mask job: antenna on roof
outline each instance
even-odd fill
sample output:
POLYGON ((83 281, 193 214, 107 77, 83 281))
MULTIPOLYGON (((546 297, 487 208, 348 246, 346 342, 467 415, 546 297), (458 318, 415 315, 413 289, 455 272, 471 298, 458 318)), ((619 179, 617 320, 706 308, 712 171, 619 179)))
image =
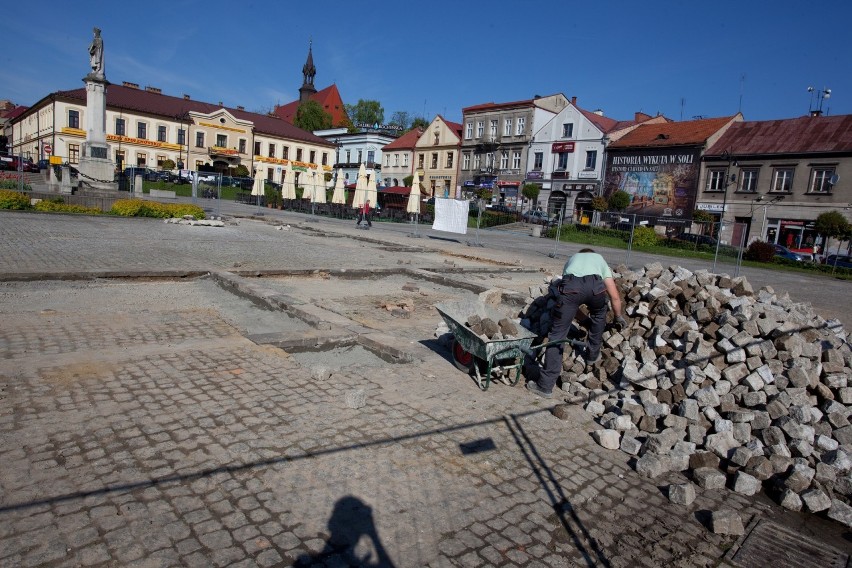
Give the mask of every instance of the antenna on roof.
POLYGON ((680 120, 683 121, 683 115, 685 103, 685 98, 681 97, 680 102, 681 107, 680 116, 680 120))
POLYGON ((740 92, 738 109, 738 113, 741 113, 742 105, 743 94, 744 84, 746 76, 745 74, 742 74, 740 80, 740 92))

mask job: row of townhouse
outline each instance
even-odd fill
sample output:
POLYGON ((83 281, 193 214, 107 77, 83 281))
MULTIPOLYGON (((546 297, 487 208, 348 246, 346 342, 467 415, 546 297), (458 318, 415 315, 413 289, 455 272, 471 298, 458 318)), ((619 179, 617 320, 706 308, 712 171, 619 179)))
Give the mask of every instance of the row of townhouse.
POLYGON ((736 244, 759 239, 807 250, 820 240, 814 228, 816 218, 825 211, 840 211, 852 222, 852 116, 811 115, 792 119, 745 122, 742 115, 677 122, 667 118, 636 113, 632 120, 618 121, 580 107, 560 94, 509 103, 488 103, 464 108, 461 125, 437 116, 425 130, 409 132, 383 148, 385 161, 382 174, 387 185, 396 185, 417 170, 428 195, 466 197, 483 188, 490 189, 495 199, 511 206, 524 204, 520 188, 529 182, 540 186, 539 200, 528 207, 543 207, 578 221, 589 217, 593 196, 608 197, 616 191, 626 191, 632 200, 625 213, 662 230, 687 230, 695 210, 704 210, 718 221, 724 219, 721 241, 736 244))
MULTIPOLYGON (((205 165, 222 172, 243 164, 250 173, 260 169, 270 181, 281 182, 285 166, 290 165, 296 172, 297 181, 301 173, 310 170, 331 172, 336 150, 334 143, 299 128, 276 116, 250 112, 241 107, 232 108, 191 99, 187 94, 182 97, 168 96, 155 87, 140 88, 137 84, 125 82, 121 85, 109 85, 106 92, 106 136, 116 167, 133 166, 161 168, 168 159, 182 168, 196 170, 205 165)), ((86 140, 86 90, 82 88, 51 93, 20 113, 4 127, 11 153, 40 160, 55 156, 73 165, 79 163, 81 147, 86 140)))

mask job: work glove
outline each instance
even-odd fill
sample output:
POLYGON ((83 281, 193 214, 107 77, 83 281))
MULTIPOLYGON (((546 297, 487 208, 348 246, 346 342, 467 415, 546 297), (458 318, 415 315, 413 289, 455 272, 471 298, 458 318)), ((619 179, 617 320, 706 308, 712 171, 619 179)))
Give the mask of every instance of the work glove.
POLYGON ((619 315, 620 316, 616 316, 613 322, 613 326, 620 331, 626 328, 629 325, 624 317, 619 315))

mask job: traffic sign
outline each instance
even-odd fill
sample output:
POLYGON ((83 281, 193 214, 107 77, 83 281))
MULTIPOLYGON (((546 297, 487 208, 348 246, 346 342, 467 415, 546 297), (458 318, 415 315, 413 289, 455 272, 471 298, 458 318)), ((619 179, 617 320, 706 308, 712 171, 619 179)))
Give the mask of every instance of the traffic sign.
POLYGON ((52 153, 52 145, 48 143, 44 144, 43 145, 43 152, 48 155, 52 153))

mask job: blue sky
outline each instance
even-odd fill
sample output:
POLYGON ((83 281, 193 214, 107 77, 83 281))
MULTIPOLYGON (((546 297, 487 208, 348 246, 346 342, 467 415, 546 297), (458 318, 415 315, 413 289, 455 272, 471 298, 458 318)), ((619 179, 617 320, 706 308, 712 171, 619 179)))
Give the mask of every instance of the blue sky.
POLYGON ((44 0, 4 10, 4 43, 0 73, 0 98, 29 106, 50 92, 82 87, 82 77, 89 71, 87 50, 94 26, 102 28, 107 79, 116 84, 125 81, 158 87, 167 94, 261 111, 297 99, 309 42, 312 38, 317 89, 336 83, 346 104, 362 99, 379 100, 388 120, 396 110, 431 119, 436 113, 460 122, 462 107, 489 102, 507 102, 558 93, 577 97, 579 106, 618 119, 632 118, 634 112, 661 113, 675 120, 732 115, 741 107, 746 120, 789 118, 807 114, 811 101, 808 86, 833 91, 822 107, 831 114, 852 114, 852 41, 846 30, 852 18, 852 2, 834 0, 811 3, 786 0, 645 1, 545 2, 434 0, 423 2, 337 2, 153 0, 142 2, 44 0))

